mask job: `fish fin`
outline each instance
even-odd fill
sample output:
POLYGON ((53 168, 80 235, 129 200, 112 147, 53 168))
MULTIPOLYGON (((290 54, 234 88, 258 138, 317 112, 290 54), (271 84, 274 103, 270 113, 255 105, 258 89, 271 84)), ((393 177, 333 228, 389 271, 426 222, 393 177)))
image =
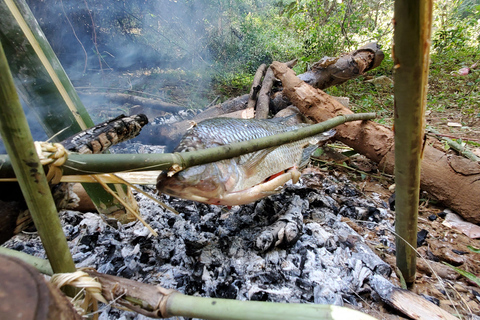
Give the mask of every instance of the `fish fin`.
POLYGON ((247 172, 258 165, 259 163, 263 161, 266 156, 276 148, 267 148, 269 149, 264 149, 259 151, 243 155, 239 158, 238 163, 240 165, 245 167, 247 172))
POLYGON ((311 154, 319 147, 316 145, 310 145, 306 147, 305 147, 303 151, 302 156, 298 165, 298 168, 302 168, 306 166, 308 163, 310 159, 311 154))

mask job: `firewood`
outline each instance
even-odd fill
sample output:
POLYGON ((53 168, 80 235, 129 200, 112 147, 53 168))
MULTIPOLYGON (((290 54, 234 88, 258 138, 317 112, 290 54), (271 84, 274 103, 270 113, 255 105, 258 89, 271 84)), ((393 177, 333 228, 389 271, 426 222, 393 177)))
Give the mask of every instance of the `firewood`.
POLYGON ((261 64, 259 68, 257 70, 254 77, 249 95, 248 106, 246 107, 250 108, 254 108, 256 104, 258 94, 262 86, 261 84, 263 76, 264 76, 267 69, 267 65, 265 64, 261 64))
MULTIPOLYGON (((454 155, 448 155, 426 143, 423 152, 421 179, 421 188, 434 196, 446 206, 454 210, 467 220, 473 223, 480 223, 480 217, 478 210, 480 195, 480 164, 471 161, 454 155)), ((380 124, 370 121, 350 122, 337 127, 336 138, 373 161, 379 163, 379 167, 385 172, 390 174, 394 173, 394 134, 392 130, 380 124)), ((318 122, 322 121, 341 114, 349 114, 354 113, 328 94, 307 84, 298 78, 293 71, 286 66, 278 62, 274 62, 272 66, 275 76, 281 80, 284 88, 283 92, 302 113, 318 122)))
POLYGON ((133 138, 139 134, 142 127, 148 123, 147 117, 142 114, 126 117, 123 115, 95 126, 70 137, 62 141, 61 143, 67 150, 83 154, 96 154, 104 152, 111 146, 116 144, 133 138))
POLYGON ((410 317, 410 318, 418 320, 453 320, 458 319, 441 308, 412 292, 395 286, 390 282, 381 276, 377 275, 373 275, 370 279, 370 283, 372 287, 386 303, 392 306, 410 317))
MULTIPOLYGON (((306 81, 317 88, 324 89, 333 85, 336 85, 357 77, 366 72, 380 65, 384 56, 379 46, 375 43, 369 43, 357 50, 336 59, 336 62, 326 68, 321 68, 321 62, 314 64, 318 67, 303 74, 306 81)), ((258 76, 256 76, 250 93, 226 101, 209 108, 199 114, 191 120, 197 122, 201 120, 220 116, 220 115, 237 111, 251 106, 254 102, 250 97, 252 94, 253 86, 256 86, 258 76)), ((191 125, 191 121, 187 121, 146 128, 143 134, 151 142, 150 137, 161 137, 164 144, 174 146, 185 132, 191 125)), ((275 113, 291 105, 286 96, 281 91, 274 94, 273 98, 264 94, 264 101, 261 107, 261 116, 265 118, 268 113, 268 108, 271 104, 275 113)), ((297 60, 293 60, 286 63, 291 69, 296 64, 297 60)), ((271 92, 271 87, 263 89, 266 92, 271 92)))
POLYGON ((256 113, 255 118, 258 119, 265 119, 268 117, 270 100, 270 93, 273 86, 274 77, 273 72, 269 66, 266 73, 259 93, 258 98, 256 109, 256 113))

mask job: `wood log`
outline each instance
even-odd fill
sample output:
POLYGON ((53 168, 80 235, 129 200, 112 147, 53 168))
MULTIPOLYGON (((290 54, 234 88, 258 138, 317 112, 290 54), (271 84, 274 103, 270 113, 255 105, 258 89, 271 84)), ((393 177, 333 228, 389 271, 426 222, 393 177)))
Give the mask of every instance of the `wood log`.
POLYGON ((343 83, 349 80, 357 77, 370 70, 379 66, 383 59, 384 55, 377 43, 371 43, 367 44, 356 50, 342 56, 333 58, 331 57, 324 57, 312 66, 310 70, 298 76, 302 80, 314 87, 322 89, 343 83))
POLYGON ((16 258, 0 255, 0 319, 34 320, 79 320, 83 318, 74 310, 73 306, 61 291, 52 285, 45 281, 44 277, 35 268, 16 258))
POLYGON ((256 103, 257 99, 257 96, 262 86, 262 79, 266 72, 267 68, 266 64, 261 64, 259 68, 257 70, 254 77, 249 95, 249 98, 247 107, 250 108, 255 108, 256 103))
MULTIPOLYGON (((379 46, 375 43, 369 43, 357 50, 336 59, 336 62, 324 68, 320 67, 326 64, 321 62, 329 57, 327 57, 315 64, 317 67, 303 74, 306 81, 319 88, 324 89, 330 86, 342 83, 350 79, 355 78, 364 73, 380 65, 383 59, 384 55, 379 46)), ((188 120, 166 125, 145 128, 140 139, 144 139, 152 143, 152 137, 161 137, 161 144, 168 145, 172 150, 186 131, 191 125, 191 121, 188 120)), ((245 94, 209 108, 202 112, 192 119, 196 122, 201 120, 220 116, 222 114, 238 111, 252 105, 256 101, 249 101, 250 94, 245 94)), ((274 94, 273 100, 270 96, 265 96, 264 105, 271 105, 275 114, 276 113, 292 104, 281 91, 274 94)), ((297 60, 293 60, 286 63, 289 67, 293 67, 297 62, 297 60)), ((268 115, 268 108, 262 108, 263 118, 265 115, 265 109, 268 115)), ((265 88, 265 92, 270 92, 271 88, 265 88)))
POLYGON ((141 130, 148 122, 147 116, 140 114, 127 117, 123 115, 94 126, 70 137, 62 141, 61 143, 67 150, 78 153, 85 154, 96 154, 104 152, 110 147, 121 142, 129 140, 137 136, 141 130))
POLYGON ((266 73, 259 93, 257 102, 255 118, 258 119, 265 119, 268 117, 270 101, 270 95, 273 85, 274 77, 273 72, 269 66, 266 73))
MULTIPOLYGON (((458 156, 448 155, 426 143, 423 152, 421 179, 421 188, 434 196, 446 206, 454 210, 461 215, 464 219, 473 223, 480 223, 480 215, 478 211, 480 195, 480 164, 471 161, 458 156)), ((379 163, 379 168, 391 175, 394 171, 394 135, 392 130, 380 124, 370 121, 350 122, 337 127, 336 139, 346 144, 375 162, 379 163)), ((298 109, 317 123, 339 115, 354 113, 332 97, 321 90, 314 88, 298 78, 293 71, 283 64, 275 61, 271 66, 277 78, 281 80, 284 88, 283 92, 298 109)))

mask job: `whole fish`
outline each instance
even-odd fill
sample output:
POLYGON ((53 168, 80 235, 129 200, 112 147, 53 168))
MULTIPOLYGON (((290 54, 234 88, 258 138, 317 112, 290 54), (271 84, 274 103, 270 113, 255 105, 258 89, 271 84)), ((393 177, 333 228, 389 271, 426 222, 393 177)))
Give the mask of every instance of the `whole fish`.
MULTIPOLYGON (((267 196, 273 193, 291 179, 295 184, 300 176, 300 169, 307 165, 312 152, 318 147, 319 143, 327 140, 335 134, 334 129, 312 137, 279 146, 254 152, 230 159, 202 165, 194 166, 179 172, 169 178, 165 171, 157 179, 157 189, 163 193, 182 198, 210 204, 233 206, 250 203, 267 196)), ((187 152, 224 145, 264 137, 297 129, 306 126, 306 124, 288 125, 288 118, 278 118, 262 120, 256 119, 212 118, 201 122, 189 129, 180 142, 174 152, 187 152)))

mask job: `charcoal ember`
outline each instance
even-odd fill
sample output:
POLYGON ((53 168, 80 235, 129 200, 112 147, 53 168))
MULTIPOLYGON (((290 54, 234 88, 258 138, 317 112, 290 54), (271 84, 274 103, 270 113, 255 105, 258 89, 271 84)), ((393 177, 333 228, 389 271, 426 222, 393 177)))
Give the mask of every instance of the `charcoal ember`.
POLYGON ((331 290, 331 289, 321 285, 316 285, 314 288, 314 303, 319 304, 327 304, 332 305, 343 306, 343 300, 341 295, 331 290))
POLYGON ((303 209, 306 204, 306 201, 301 199, 299 195, 295 195, 288 210, 273 224, 265 229, 256 239, 255 246, 260 251, 266 251, 274 247, 280 247, 291 246, 298 240, 302 233, 303 227, 303 217, 302 213, 303 209))
POLYGON ((424 229, 423 229, 418 232, 417 233, 417 247, 420 247, 425 244, 428 233, 428 231, 424 229))
POLYGON ((215 293, 215 295, 211 297, 230 299, 235 299, 237 295, 238 287, 234 285, 227 283, 219 283, 216 288, 215 293))
POLYGON ((336 244, 338 240, 333 234, 329 232, 318 223, 313 222, 305 225, 306 234, 311 237, 311 242, 315 244, 319 247, 323 247, 327 248, 330 252, 335 250, 337 246, 336 244))

